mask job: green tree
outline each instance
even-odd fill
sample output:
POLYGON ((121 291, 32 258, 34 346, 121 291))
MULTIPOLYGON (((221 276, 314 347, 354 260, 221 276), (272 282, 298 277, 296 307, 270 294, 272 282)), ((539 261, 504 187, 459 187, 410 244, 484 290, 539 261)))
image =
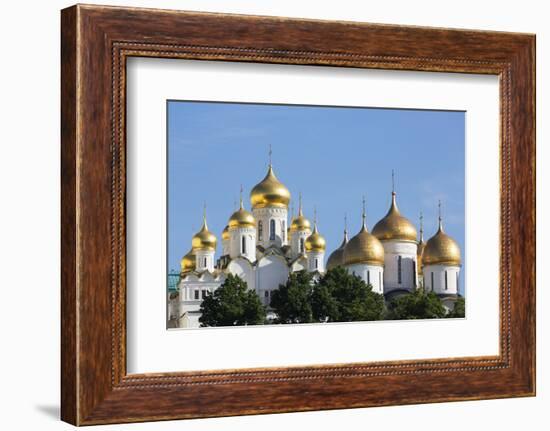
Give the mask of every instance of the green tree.
POLYGON ((383 318, 385 309, 383 296, 372 291, 372 286, 367 284, 358 276, 349 273, 343 267, 337 267, 328 271, 314 286, 311 301, 314 321, 325 322, 362 321, 379 320, 383 318))
POLYGON ((250 325, 263 324, 266 317, 266 311, 257 294, 253 291, 247 289, 247 283, 238 276, 229 274, 223 284, 212 293, 207 294, 203 300, 200 307, 201 317, 198 319, 202 326, 221 326, 250 325))
POLYGON ((286 284, 280 285, 278 289, 272 292, 270 305, 277 315, 277 323, 308 323, 313 321, 313 317, 311 304, 312 282, 311 275, 306 271, 301 271, 290 274, 286 284))
POLYGON ((453 318, 464 318, 465 316, 465 298, 461 296, 460 295, 455 303, 453 310, 448 313, 446 317, 453 318))
POLYGON ((385 319, 390 320, 418 319, 437 318, 445 317, 446 311, 441 301, 434 292, 425 293, 423 289, 417 289, 412 293, 399 296, 392 299, 388 306, 388 311, 385 319))

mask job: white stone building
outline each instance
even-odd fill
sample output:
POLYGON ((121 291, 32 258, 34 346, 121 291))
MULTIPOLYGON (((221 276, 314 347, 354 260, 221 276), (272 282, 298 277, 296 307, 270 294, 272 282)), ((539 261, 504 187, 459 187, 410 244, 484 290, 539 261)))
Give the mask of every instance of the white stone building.
MULTIPOLYGON (((269 307, 272 292, 286 282, 291 272, 307 270, 316 280, 325 273, 325 261, 326 241, 319 232, 315 216, 313 230, 309 220, 304 216, 300 196, 298 214, 287 224, 291 194, 284 184, 278 180, 270 163, 266 177, 252 188, 250 195, 252 213, 245 209, 241 192, 240 207, 231 215, 222 235, 222 255, 216 260, 217 237, 208 229, 205 212, 201 230, 193 236, 191 250, 181 259, 181 273, 176 294, 169 296, 168 317, 180 316, 167 322, 169 327, 199 327, 200 305, 207 292, 213 292, 225 281, 227 274, 237 275, 247 283, 248 288, 256 292, 265 306, 269 307)), ((432 290, 440 296, 448 309, 452 309, 458 294, 458 279, 461 265, 460 250, 455 241, 443 232, 440 216, 438 232, 424 244, 421 220, 420 240, 414 225, 398 211, 396 193, 392 190, 392 201, 388 213, 374 227, 371 234, 367 228, 365 206, 363 201, 362 225, 359 232, 349 240, 346 226, 342 243, 330 256, 326 264, 328 270, 340 266, 359 276, 377 292, 389 299, 396 295, 407 294, 422 286, 427 290, 432 290)))

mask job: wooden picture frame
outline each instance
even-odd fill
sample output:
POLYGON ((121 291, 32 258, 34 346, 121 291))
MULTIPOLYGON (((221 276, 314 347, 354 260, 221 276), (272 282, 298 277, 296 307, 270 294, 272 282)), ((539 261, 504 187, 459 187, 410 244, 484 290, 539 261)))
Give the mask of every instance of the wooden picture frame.
POLYGON ((535 395, 535 35, 233 15, 77 5, 62 11, 61 41, 62 53, 62 150, 62 235, 61 416, 64 421, 79 425, 206 417, 497 398, 535 395), (492 357, 473 357, 277 368, 128 375, 126 371, 125 274, 125 155, 125 64, 130 56, 312 65, 401 70, 454 72, 498 75, 500 79, 501 180, 500 255, 500 355, 492 357))

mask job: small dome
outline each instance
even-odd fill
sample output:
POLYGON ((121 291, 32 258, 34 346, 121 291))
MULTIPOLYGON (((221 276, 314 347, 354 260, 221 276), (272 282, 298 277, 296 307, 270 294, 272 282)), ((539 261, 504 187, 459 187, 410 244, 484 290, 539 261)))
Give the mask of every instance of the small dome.
POLYGON ((192 247, 193 251, 202 250, 215 251, 217 243, 217 240, 214 234, 209 231, 207 226, 206 217, 204 217, 203 222, 201 229, 198 233, 193 236, 192 243, 192 247))
POLYGON ((344 266, 344 258, 343 260, 344 253, 344 249, 348 241, 348 237, 347 230, 344 230, 344 238, 341 244, 337 249, 332 252, 327 261, 327 269, 329 270, 337 267, 338 266, 344 266))
POLYGON ((229 228, 238 228, 251 227, 255 227, 256 223, 254 216, 251 213, 244 209, 243 204, 241 199, 240 208, 232 214, 229 220, 228 224, 229 228))
POLYGON ((368 232, 365 224, 364 223, 360 231, 357 235, 356 235, 345 245, 343 255, 343 261, 344 265, 349 265, 362 263, 367 264, 380 265, 380 266, 384 265, 384 249, 380 241, 372 234, 368 232))
POLYGON ((326 247, 326 242, 324 237, 319 233, 317 229, 317 225, 315 224, 312 234, 305 239, 305 246, 306 252, 320 252, 325 251, 326 247))
POLYGON ((274 173, 271 165, 269 165, 268 171, 264 179, 252 188, 250 195, 250 200, 253 208, 276 207, 282 207, 287 208, 291 197, 289 190, 277 178, 274 173))
POLYGON ((184 273, 189 272, 195 270, 196 266, 196 261, 195 256, 192 249, 180 260, 181 273, 184 273))
POLYGON ((294 218, 293 219, 290 226, 290 233, 292 233, 300 231, 310 231, 311 233, 311 224, 309 220, 303 215, 301 203, 300 201, 299 211, 298 212, 298 216, 294 218))
POLYGON ((227 224, 222 232, 222 240, 225 241, 230 239, 229 228, 229 227, 227 224))
POLYGON ((427 241, 422 254, 422 265, 428 265, 443 264, 455 266, 461 266, 461 253, 457 242, 444 232, 442 226, 441 220, 440 218, 439 227, 437 233, 427 241))
POLYGON ((398 240, 416 242, 417 238, 417 232, 415 227, 408 219, 401 215, 397 207, 396 200, 396 196, 395 192, 392 192, 392 204, 386 216, 379 221, 373 228, 372 234, 381 241, 392 240, 398 240))

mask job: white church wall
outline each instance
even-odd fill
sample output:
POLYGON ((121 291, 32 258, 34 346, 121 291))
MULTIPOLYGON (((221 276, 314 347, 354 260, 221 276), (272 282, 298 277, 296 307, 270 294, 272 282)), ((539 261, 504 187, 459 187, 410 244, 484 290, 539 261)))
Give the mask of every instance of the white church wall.
POLYGON ((256 278, 255 271, 251 263, 244 258, 236 258, 231 261, 227 267, 227 271, 232 274, 238 276, 243 279, 247 283, 248 289, 255 290, 256 288, 256 278))
POLYGON ((325 272, 324 256, 324 252, 308 252, 307 255, 307 259, 308 269, 310 272, 317 271, 322 273, 325 272))
POLYGON ((288 279, 289 269, 285 259, 280 256, 273 255, 262 257, 257 264, 256 279, 256 291, 265 305, 269 305, 271 292, 279 287, 280 284, 285 284, 288 279))
POLYGON ((382 241, 385 253, 384 266, 384 294, 396 289, 404 289, 412 291, 416 288, 417 282, 416 270, 417 260, 417 245, 415 242, 401 241, 382 241), (401 273, 399 277, 399 265, 401 268, 401 273), (402 262, 399 264, 399 259, 402 262))
POLYGON ((252 210, 257 223, 257 243, 266 248, 273 245, 280 247, 288 243, 287 232, 287 220, 288 212, 287 208, 279 207, 267 207, 263 208, 256 208, 252 210), (270 237, 270 230, 271 220, 274 220, 274 237, 270 237), (262 223, 261 234, 259 224, 262 223))
POLYGON ((305 252, 305 241, 307 237, 311 235, 311 231, 309 230, 300 231, 292 232, 290 239, 291 253, 294 258, 305 252), (301 248, 301 242, 304 244, 301 248))
POLYGON ((256 259, 256 228, 252 227, 243 227, 241 228, 230 228, 229 254, 231 258, 236 258, 240 256, 244 256, 253 263, 256 259), (243 252, 243 236, 245 239, 245 246, 243 252))
POLYGON ((367 284, 371 284, 373 291, 380 294, 384 294, 384 267, 375 265, 361 264, 348 265, 347 269, 350 274, 355 274, 363 279, 367 284))
POLYGON ((424 287, 426 291, 432 291, 439 295, 456 295, 458 292, 458 284, 460 273, 460 267, 456 266, 442 265, 426 265, 423 270, 424 272, 424 287))

